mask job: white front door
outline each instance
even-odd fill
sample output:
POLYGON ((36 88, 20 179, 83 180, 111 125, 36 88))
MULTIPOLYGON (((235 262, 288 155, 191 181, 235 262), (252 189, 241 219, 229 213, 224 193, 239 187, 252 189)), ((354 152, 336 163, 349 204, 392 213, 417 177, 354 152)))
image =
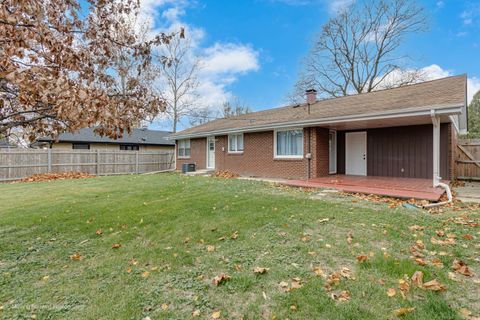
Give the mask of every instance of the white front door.
POLYGON ((366 151, 367 145, 367 132, 349 132, 345 134, 345 147, 346 175, 361 175, 366 176, 367 172, 367 155, 366 151))
POLYGON ((210 169, 214 169, 215 167, 215 137, 208 137, 207 140, 207 168, 210 169))

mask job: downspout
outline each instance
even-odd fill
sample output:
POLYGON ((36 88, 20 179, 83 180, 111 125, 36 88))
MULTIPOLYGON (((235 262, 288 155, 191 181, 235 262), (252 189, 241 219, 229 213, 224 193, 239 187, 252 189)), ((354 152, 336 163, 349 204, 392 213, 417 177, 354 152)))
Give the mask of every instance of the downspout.
POLYGON ((311 153, 311 132, 312 128, 308 128, 308 145, 307 162, 307 179, 309 180, 311 177, 311 162, 312 158, 311 153))
POLYGON ((436 115, 435 110, 431 109, 431 115, 433 127, 433 187, 440 187, 444 189, 447 194, 448 200, 442 202, 434 203, 423 206, 425 208, 430 208, 439 206, 451 203, 453 199, 451 191, 449 185, 441 182, 441 177, 439 176, 440 164, 440 119, 438 115, 436 115))

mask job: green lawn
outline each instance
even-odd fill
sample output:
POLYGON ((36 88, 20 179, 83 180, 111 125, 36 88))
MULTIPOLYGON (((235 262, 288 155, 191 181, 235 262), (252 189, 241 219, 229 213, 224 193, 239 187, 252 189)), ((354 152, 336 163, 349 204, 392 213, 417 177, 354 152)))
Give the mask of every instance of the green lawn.
POLYGON ((11 319, 103 319, 183 319, 192 317, 194 310, 202 318, 211 318, 219 310, 222 319, 396 319, 395 310, 404 307, 414 307, 403 319, 462 319, 461 312, 480 316, 479 251, 479 209, 457 208, 434 215, 419 210, 391 209, 384 203, 372 203, 342 194, 328 194, 323 198, 313 200, 312 193, 244 180, 182 176, 174 174, 124 176, 38 183, 0 184, 0 318, 11 319), (424 272, 424 283, 435 278, 447 287, 443 293, 417 288, 409 279, 416 270, 424 272), (418 265, 411 257, 410 247, 419 240, 423 241, 425 266, 418 265), (477 276, 470 278, 452 271, 453 258, 462 259, 477 276), (328 275, 350 268, 348 274, 327 290, 328 275), (431 244, 431 238, 443 241, 448 236, 438 237, 436 231, 456 236, 454 245, 431 244), (212 285, 212 279, 223 272, 232 278, 218 286, 212 285), (403 299, 399 288, 399 279, 407 279, 411 286, 403 299), (330 296, 348 291, 349 301, 336 301, 330 296), (270 268, 265 274, 254 274, 254 267, 270 268), (369 259, 361 264, 356 257, 365 253, 369 259), (387 293, 388 288, 396 288, 396 295, 390 298, 387 293), (409 230, 412 225, 424 226, 426 230, 409 230), (448 220, 466 213, 469 219, 448 220), (312 271, 316 266, 322 270, 323 276, 312 271), (285 282, 290 287, 292 283, 296 289, 285 291, 285 282), (431 263, 437 257, 444 267, 431 263), (236 230, 239 237, 230 239, 236 230))

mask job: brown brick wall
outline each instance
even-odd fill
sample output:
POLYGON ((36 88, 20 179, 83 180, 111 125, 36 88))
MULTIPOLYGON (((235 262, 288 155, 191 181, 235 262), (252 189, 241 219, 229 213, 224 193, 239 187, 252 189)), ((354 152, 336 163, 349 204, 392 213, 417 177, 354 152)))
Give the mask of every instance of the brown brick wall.
MULTIPOLYGON (((227 170, 246 176, 285 178, 297 178, 305 179, 308 175, 308 164, 309 160, 304 157, 303 159, 274 159, 274 131, 268 131, 266 132, 244 133, 244 151, 240 154, 236 154, 228 153, 228 143, 226 135, 216 137, 216 170, 227 170)), ((328 129, 316 128, 304 128, 304 155, 307 155, 309 149, 308 140, 310 138, 312 155, 310 171, 311 177, 328 174, 328 129), (317 144, 320 148, 316 148, 317 144)))
POLYGON ((197 169, 206 169, 206 138, 196 138, 190 140, 191 153, 190 157, 186 159, 178 158, 178 152, 176 153, 177 157, 176 162, 176 170, 182 170, 182 164, 187 163, 195 163, 197 169))

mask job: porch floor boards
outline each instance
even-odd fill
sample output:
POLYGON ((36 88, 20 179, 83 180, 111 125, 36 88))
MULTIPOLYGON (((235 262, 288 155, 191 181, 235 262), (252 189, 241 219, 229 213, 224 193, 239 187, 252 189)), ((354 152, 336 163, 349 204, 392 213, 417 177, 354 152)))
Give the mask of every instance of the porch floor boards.
MULTIPOLYGON (((404 178, 390 177, 364 176, 330 175, 330 176, 315 178, 307 180, 287 180, 284 184, 290 186, 312 188, 330 188, 352 193, 374 194, 393 197, 410 199, 412 198, 433 201, 438 201, 445 191, 441 188, 433 188, 431 179, 404 178)), ((450 181, 442 181, 448 184, 450 181)))

